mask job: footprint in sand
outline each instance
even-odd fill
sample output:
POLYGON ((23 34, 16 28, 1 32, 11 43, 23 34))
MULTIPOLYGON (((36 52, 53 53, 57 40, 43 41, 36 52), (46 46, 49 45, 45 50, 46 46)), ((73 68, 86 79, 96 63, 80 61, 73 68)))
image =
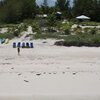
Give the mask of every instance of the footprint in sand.
POLYGON ((39 76, 42 75, 40 74, 42 73, 39 73, 35 75, 39 76))
POLYGON ((31 71, 30 73, 35 73, 35 71, 31 71))
POLYGON ((14 67, 10 68, 13 69, 14 69, 14 67))
POLYGON ((23 74, 19 73, 18 76, 22 75, 23 74))
POLYGON ((30 82, 28 80, 24 80, 24 82, 30 82))
POLYGON ((58 74, 55 72, 53 72, 53 74, 58 74))
POLYGON ((65 74, 65 72, 61 72, 64 74, 65 74))
POLYGON ((11 65, 11 63, 0 63, 3 65, 11 65))
POLYGON ((43 41, 42 43, 47 43, 47 41, 43 41))
POLYGON ((14 58, 7 58, 4 60, 12 60, 16 58, 14 58))
POLYGON ((70 69, 70 67, 68 67, 65 69, 70 69))
POLYGON ((46 72, 42 73, 45 74, 46 74, 46 72))
POLYGON ((74 72, 73 75, 76 75, 76 72, 74 72))

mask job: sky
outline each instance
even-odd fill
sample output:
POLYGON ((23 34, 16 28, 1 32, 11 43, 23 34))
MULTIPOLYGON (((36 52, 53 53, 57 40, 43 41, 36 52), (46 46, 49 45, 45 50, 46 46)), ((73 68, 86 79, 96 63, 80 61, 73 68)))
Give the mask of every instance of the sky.
MULTIPOLYGON (((48 5, 50 6, 54 6, 56 0, 48 0, 48 5)), ((42 4, 44 0, 36 0, 38 5, 42 4)))
MULTIPOLYGON (((50 6, 54 6, 56 1, 57 0, 47 0, 48 2, 49 7, 50 6)), ((42 4, 44 0, 36 0, 37 4, 40 5, 42 4)), ((73 0, 69 0, 71 1, 71 5, 73 0)), ((0 0, 0 1, 1 1, 2 0, 0 0)))
MULTIPOLYGON (((54 6, 54 5, 56 1, 57 0, 47 0, 48 2, 49 7, 50 6, 54 6)), ((42 4, 44 0, 36 0, 36 1, 38 5, 42 4)), ((71 1, 73 0, 69 0, 71 1)))

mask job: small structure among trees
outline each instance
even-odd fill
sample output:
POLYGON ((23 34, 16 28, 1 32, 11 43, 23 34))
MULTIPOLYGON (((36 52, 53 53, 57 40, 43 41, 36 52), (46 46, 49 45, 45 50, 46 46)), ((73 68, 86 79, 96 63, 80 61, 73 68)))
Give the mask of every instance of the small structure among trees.
POLYGON ((75 18, 79 20, 79 21, 90 20, 90 17, 84 16, 86 15, 82 15, 75 18))
POLYGON ((71 0, 56 0, 55 5, 51 7, 51 5, 50 7, 47 0, 43 0, 43 3, 40 5, 39 6, 36 2, 36 0, 0 0, 0 22, 5 23, 14 23, 21 22, 25 19, 31 19, 35 18, 36 15, 43 14, 49 14, 47 15, 55 14, 55 12, 57 12, 57 18, 60 19, 62 15, 63 20, 64 18, 71 19, 72 19, 79 15, 83 15, 82 14, 86 15, 90 17, 92 21, 100 21, 100 0, 73 0, 73 3, 70 3, 71 0), (58 13, 61 12, 62 14, 58 13), (60 11, 58 12, 56 11, 60 11))
POLYGON ((55 16, 57 20, 61 20, 62 16, 62 12, 57 11, 55 14, 55 16))

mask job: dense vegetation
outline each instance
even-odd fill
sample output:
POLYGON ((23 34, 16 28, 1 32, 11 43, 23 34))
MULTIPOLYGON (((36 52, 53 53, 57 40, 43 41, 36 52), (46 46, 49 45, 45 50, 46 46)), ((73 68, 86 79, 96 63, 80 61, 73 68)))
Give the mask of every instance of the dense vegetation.
POLYGON ((48 38, 63 39, 63 41, 60 41, 55 43, 56 45, 73 46, 100 46, 100 28, 95 27, 98 26, 100 26, 100 0, 74 0, 73 5, 72 7, 70 4, 70 0, 57 0, 55 4, 55 6, 51 7, 48 6, 47 0, 44 0, 44 3, 40 6, 39 7, 36 3, 36 0, 4 0, 0 1, 0 38, 7 38, 11 39, 15 37, 21 37, 28 28, 30 25, 34 34, 27 35, 33 37, 30 39, 44 39, 48 38), (90 17, 91 17, 91 21, 87 21, 79 22, 75 20, 75 17, 83 14, 90 17), (7 28, 7 31, 4 33, 1 32, 2 28, 7 28), (56 15, 57 11, 63 13, 59 16, 56 15), (90 27, 83 28, 79 26, 93 26, 92 28, 90 27), (46 18, 40 15, 44 15, 45 14, 49 15, 46 18), (75 24, 78 25, 77 27, 73 28, 71 27, 75 24))
POLYGON ((100 0, 74 0, 73 12, 75 16, 83 14, 89 16, 90 16, 93 21, 100 21, 100 0))
POLYGON ((57 11, 61 11, 63 15, 62 14, 62 19, 66 18, 69 19, 70 19, 74 18, 79 15, 84 14, 92 18, 91 20, 96 21, 100 21, 100 0, 74 0, 73 5, 74 6, 70 6, 70 0, 57 0, 54 7, 49 7, 47 1, 48 0, 44 0, 44 3, 40 6, 39 6, 36 4, 36 0, 4 0, 0 1, 0 22, 7 23, 16 23, 21 22, 25 19, 32 18, 30 19, 36 18, 34 17, 38 14, 47 14, 51 16, 51 14, 53 14, 57 11))
POLYGON ((23 19, 31 18, 35 16, 34 15, 36 11, 36 5, 35 0, 3 0, 5 1, 0 1, 0 22, 11 23, 15 23, 19 21, 23 21, 23 19))
POLYGON ((79 34, 77 35, 71 35, 65 38, 64 37, 64 41, 59 41, 55 43, 55 45, 62 46, 80 46, 78 47, 84 46, 95 47, 93 46, 98 47, 100 46, 100 34, 93 35, 89 34, 79 34))

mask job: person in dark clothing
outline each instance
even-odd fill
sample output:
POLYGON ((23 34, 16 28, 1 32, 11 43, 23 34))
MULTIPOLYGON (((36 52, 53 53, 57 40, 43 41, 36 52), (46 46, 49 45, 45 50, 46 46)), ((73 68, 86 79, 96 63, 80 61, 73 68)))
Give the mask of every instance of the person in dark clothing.
POLYGON ((18 49, 18 55, 20 55, 20 48, 18 47, 17 51, 18 49))

